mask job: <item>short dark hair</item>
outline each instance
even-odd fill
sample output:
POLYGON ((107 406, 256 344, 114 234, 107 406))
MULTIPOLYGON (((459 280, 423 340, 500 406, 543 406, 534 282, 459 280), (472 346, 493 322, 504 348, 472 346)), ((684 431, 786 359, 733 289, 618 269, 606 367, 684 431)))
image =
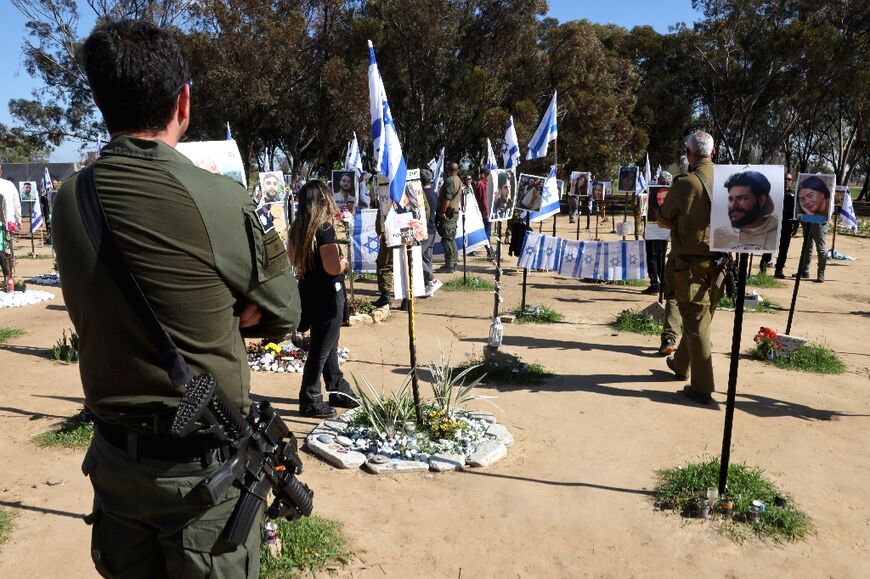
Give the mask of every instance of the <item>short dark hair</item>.
POLYGON ((825 181, 814 175, 813 175, 806 178, 799 183, 798 190, 803 189, 811 189, 822 193, 826 199, 830 199, 831 193, 825 181))
POLYGON ((770 195, 771 184, 764 174, 756 171, 746 171, 733 174, 725 181, 725 188, 728 190, 735 186, 748 186, 755 197, 758 198, 762 195, 770 195))
POLYGON ((110 133, 123 131, 146 132, 160 132, 167 127, 176 109, 177 97, 184 84, 190 80, 187 62, 178 40, 167 31, 147 21, 135 20, 120 20, 97 25, 81 47, 80 56, 96 103, 103 115, 105 123, 110 133))

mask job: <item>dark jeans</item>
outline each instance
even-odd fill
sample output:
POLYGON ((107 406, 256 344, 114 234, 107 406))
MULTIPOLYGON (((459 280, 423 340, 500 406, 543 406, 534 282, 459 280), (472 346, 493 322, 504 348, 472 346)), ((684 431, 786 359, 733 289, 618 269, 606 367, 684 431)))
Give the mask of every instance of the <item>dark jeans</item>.
POLYGON ((320 376, 323 376, 326 392, 339 392, 353 394, 349 384, 344 378, 339 366, 337 354, 337 349, 342 321, 341 316, 344 306, 344 297, 342 293, 338 293, 335 298, 338 306, 335 314, 326 320, 313 320, 310 332, 310 346, 304 367, 299 397, 300 408, 304 408, 323 399, 320 383, 320 376))
POLYGON ((651 285, 656 286, 660 284, 663 280, 663 272, 661 269, 663 265, 665 252, 667 247, 668 240, 645 240, 648 274, 651 285))

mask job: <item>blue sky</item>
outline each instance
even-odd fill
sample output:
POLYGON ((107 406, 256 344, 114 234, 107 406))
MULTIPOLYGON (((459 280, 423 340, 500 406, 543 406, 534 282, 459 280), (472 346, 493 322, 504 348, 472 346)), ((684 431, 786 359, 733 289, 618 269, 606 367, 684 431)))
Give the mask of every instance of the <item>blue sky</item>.
MULTIPOLYGON (((682 21, 689 25, 697 18, 691 7, 691 0, 661 0, 654 2, 646 0, 551 0, 549 15, 563 21, 584 18, 593 22, 617 24, 629 28, 638 25, 650 25, 660 32, 667 32, 669 26, 682 21)), ((0 123, 11 124, 7 103, 10 99, 29 97, 32 91, 39 88, 35 81, 28 75, 21 62, 21 47, 26 35, 24 17, 7 1, 0 0, 0 20, 3 24, 4 33, 0 37, 0 54, 5 55, 0 71, 0 123)), ((65 143, 52 154, 51 160, 58 162, 76 161, 80 158, 79 143, 65 143)), ((79 0, 81 10, 89 10, 86 3, 79 0)), ((84 17, 85 22, 92 23, 92 18, 84 17)), ((87 30, 79 30, 83 35, 87 30)))

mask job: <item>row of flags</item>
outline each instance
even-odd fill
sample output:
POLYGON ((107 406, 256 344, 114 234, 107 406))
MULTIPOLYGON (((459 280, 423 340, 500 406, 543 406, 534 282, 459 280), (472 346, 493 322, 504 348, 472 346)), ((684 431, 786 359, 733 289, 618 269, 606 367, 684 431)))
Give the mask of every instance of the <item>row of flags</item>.
POLYGON ((590 279, 608 281, 622 281, 636 279, 646 279, 646 249, 644 240, 616 241, 612 242, 567 240, 562 238, 527 231, 517 265, 520 268, 558 272, 559 276, 581 279, 590 279))

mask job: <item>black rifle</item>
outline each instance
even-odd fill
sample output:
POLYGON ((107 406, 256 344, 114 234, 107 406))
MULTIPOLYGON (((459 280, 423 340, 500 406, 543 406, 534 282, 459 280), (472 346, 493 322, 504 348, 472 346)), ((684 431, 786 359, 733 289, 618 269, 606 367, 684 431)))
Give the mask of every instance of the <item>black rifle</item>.
POLYGON ((737 268, 737 262, 733 258, 731 253, 723 253, 714 261, 715 265, 720 272, 719 276, 717 280, 717 285, 724 283, 725 292, 728 297, 733 299, 736 292, 736 282, 738 277, 737 268))
POLYGON ((247 421, 236 409, 210 375, 203 374, 191 380, 175 415, 169 432, 176 436, 212 435, 232 448, 233 456, 213 474, 200 483, 199 488, 202 497, 212 505, 222 500, 231 486, 236 483, 241 484, 242 493, 223 531, 222 538, 231 550, 245 541, 270 489, 275 497, 265 514, 271 519, 284 518, 291 520, 310 515, 313 507, 313 492, 294 476, 302 472, 302 464, 297 452, 297 441, 275 409, 266 401, 253 403, 247 421))

